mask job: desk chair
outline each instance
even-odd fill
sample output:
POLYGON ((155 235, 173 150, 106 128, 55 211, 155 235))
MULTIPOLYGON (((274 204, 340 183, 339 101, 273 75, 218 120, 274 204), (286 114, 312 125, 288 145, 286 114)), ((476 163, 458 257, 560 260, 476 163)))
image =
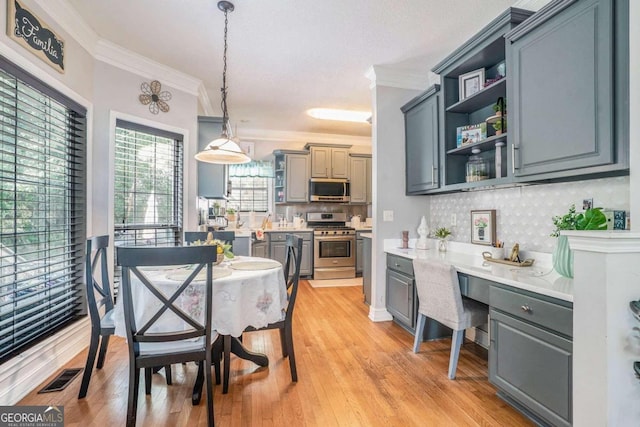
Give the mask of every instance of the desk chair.
POLYGON ((413 264, 419 303, 419 314, 416 328, 414 345, 413 349, 414 353, 418 352, 424 329, 426 317, 436 320, 453 330, 448 376, 450 380, 455 378, 456 370, 461 346, 464 339, 464 332, 466 328, 487 324, 488 308, 484 304, 462 297, 459 284, 457 273, 454 267, 440 261, 421 259, 414 259, 413 264))
MULTIPOLYGON (((265 327, 259 328, 248 327, 244 332, 250 332, 274 329, 279 329, 283 357, 288 357, 289 360, 292 382, 298 382, 297 373, 292 332, 292 323, 299 282, 303 240, 291 234, 286 234, 286 251, 285 264, 283 267, 284 277, 288 294, 288 301, 286 309, 284 311, 282 320, 269 324, 265 327), (293 274, 289 274, 291 264, 293 267, 293 274)), ((228 392, 231 336, 224 336, 223 351, 224 352, 223 395, 228 392)))
POLYGON ((136 418, 140 369, 148 369, 156 366, 193 361, 199 362, 199 371, 204 370, 207 397, 208 425, 214 426, 213 397, 213 386, 211 373, 212 301, 212 286, 213 264, 217 258, 217 245, 205 246, 173 247, 117 247, 117 260, 122 269, 122 293, 129 354, 129 384, 127 418, 127 426, 135 426, 136 418), (168 298, 138 267, 181 265, 194 264, 195 268, 186 280, 168 298), (205 311, 203 320, 194 317, 175 305, 190 284, 202 269, 206 269, 205 294, 205 311), (159 307, 144 325, 138 325, 136 321, 136 306, 133 301, 132 290, 134 286, 147 288, 148 298, 159 301, 159 307), (169 330, 162 322, 162 316, 164 312, 174 314, 183 321, 179 330, 169 330), (132 281, 134 275, 138 280, 132 281))
MULTIPOLYGON (((79 392, 78 399, 86 398, 98 348, 99 352, 96 370, 103 367, 110 336, 114 334, 115 328, 113 317, 113 309, 114 305, 110 286, 106 251, 109 245, 109 235, 89 237, 86 243, 85 272, 87 303, 91 325, 91 334, 87 359, 79 392), (96 278, 98 263, 100 270, 100 279, 96 278)), ((145 372, 146 393, 150 395, 151 385, 151 368, 145 372)), ((165 368, 167 385, 171 385, 171 368, 169 364, 165 368)))

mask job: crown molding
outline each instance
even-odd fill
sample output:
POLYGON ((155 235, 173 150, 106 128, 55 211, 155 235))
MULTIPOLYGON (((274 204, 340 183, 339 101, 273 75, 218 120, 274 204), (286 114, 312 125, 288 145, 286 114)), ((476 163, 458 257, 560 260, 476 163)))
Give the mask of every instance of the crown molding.
POLYGON ((95 56, 95 49, 100 39, 98 35, 86 22, 71 4, 66 0, 50 0, 38 2, 38 6, 48 15, 52 18, 63 31, 67 33, 79 44, 93 56, 95 56))
POLYGON ((551 1, 552 0, 519 0, 514 3, 512 7, 517 8, 534 11, 538 10, 551 1))
POLYGON ((258 142, 262 141, 285 142, 304 142, 338 144, 365 145, 371 145, 371 137, 336 134, 315 133, 309 132, 286 131, 262 129, 241 129, 238 133, 237 137, 244 141, 253 141, 258 142))
POLYGON ((212 105, 204 84, 201 81, 198 87, 198 99, 203 112, 205 116, 211 116, 215 115, 212 105))
POLYGON ((371 82, 370 86, 371 90, 377 86, 385 86, 403 89, 424 90, 432 84, 431 82, 434 78, 424 71, 416 72, 409 70, 396 69, 390 66, 374 65, 368 69, 365 75, 371 82))
POLYGON ((104 39, 100 39, 96 46, 95 59, 146 78, 160 80, 162 83, 195 96, 199 96, 202 82, 198 79, 143 56, 104 39))

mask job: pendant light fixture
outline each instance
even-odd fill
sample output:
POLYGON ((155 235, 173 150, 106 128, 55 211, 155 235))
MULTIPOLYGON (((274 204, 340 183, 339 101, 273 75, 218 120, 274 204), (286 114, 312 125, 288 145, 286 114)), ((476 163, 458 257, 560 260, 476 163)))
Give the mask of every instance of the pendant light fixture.
POLYGON ((228 13, 234 10, 234 4, 228 1, 219 1, 217 5, 220 10, 224 12, 225 17, 224 30, 223 78, 221 91, 222 95, 221 105, 223 114, 222 133, 220 137, 210 142, 204 149, 195 155, 196 160, 204 162, 220 164, 238 164, 250 162, 251 158, 242 151, 232 133, 227 107, 227 87, 226 82, 227 60, 227 39, 228 13))

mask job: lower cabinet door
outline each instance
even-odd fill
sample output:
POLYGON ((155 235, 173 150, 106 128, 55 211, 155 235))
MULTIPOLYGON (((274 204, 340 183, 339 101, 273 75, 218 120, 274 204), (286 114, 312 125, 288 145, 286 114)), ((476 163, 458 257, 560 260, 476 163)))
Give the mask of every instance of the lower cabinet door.
MULTIPOLYGON (((303 243, 302 255, 300 271, 300 276, 311 276, 313 273, 313 241, 304 240, 303 243)), ((293 272, 293 265, 292 270, 293 272)))
POLYGON ((544 421, 555 426, 570 426, 572 418, 572 342, 560 336, 492 309, 490 313, 491 321, 491 338, 489 358, 489 378, 501 391, 544 421))
POLYGON ((394 317, 397 321, 405 325, 410 329, 414 329, 414 282, 413 278, 399 273, 393 270, 387 269, 386 279, 386 305, 387 309, 394 317))

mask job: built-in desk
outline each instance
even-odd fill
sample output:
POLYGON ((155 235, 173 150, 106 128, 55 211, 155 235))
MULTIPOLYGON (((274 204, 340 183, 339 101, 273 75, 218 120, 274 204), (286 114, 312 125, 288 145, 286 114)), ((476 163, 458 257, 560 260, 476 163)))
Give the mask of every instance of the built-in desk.
POLYGON ((543 425, 570 426, 572 419, 572 342, 573 280, 559 276, 550 266, 517 267, 487 262, 480 256, 481 249, 475 249, 475 253, 450 251, 400 249, 395 242, 385 243, 387 255, 387 309, 394 316, 394 320, 410 331, 414 328, 418 305, 412 263, 414 258, 438 259, 455 267, 458 273, 462 295, 487 304, 490 309, 489 379, 498 389, 498 395, 528 416, 543 425))

